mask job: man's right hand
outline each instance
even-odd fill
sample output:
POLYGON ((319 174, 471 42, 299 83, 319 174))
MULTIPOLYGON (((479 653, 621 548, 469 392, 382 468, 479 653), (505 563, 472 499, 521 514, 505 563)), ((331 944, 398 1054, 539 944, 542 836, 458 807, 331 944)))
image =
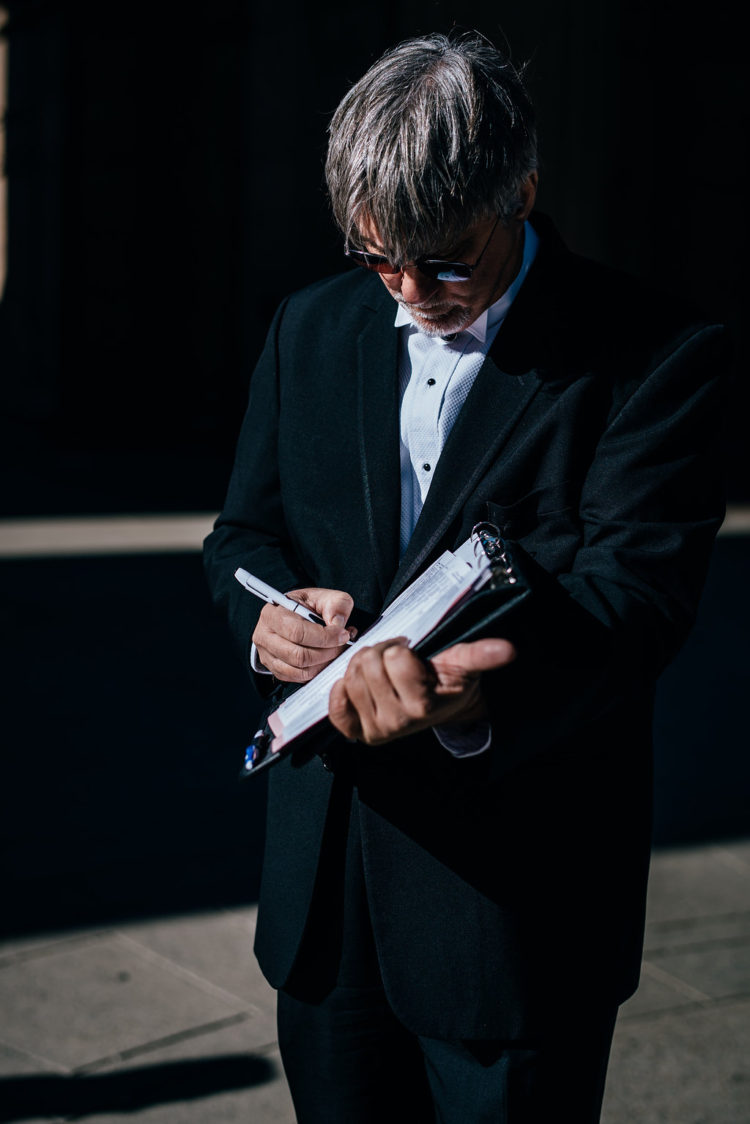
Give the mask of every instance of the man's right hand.
POLYGON ((357 630, 344 628, 353 607, 353 598, 343 591, 317 588, 291 590, 287 595, 313 611, 326 622, 325 626, 316 624, 287 609, 269 604, 263 608, 252 639, 262 663, 279 681, 303 683, 310 680, 339 655, 357 630))

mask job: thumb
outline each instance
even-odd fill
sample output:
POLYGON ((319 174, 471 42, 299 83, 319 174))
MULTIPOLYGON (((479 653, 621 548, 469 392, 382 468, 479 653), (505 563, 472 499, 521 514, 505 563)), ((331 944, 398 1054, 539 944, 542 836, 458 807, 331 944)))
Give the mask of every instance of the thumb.
POLYGON ((435 656, 431 661, 437 672, 445 672, 472 676, 508 665, 516 658, 516 649, 509 640, 491 638, 456 645, 435 656))
POLYGON ((307 588, 304 593, 303 603, 323 618, 326 624, 343 628, 346 624, 353 607, 353 597, 344 591, 324 588, 307 588))

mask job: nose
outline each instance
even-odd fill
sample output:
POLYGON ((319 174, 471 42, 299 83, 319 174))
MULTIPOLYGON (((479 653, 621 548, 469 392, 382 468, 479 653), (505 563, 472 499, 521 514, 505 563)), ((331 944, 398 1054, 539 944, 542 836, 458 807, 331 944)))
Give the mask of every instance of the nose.
POLYGON ((440 283, 424 274, 415 266, 406 266, 402 272, 398 275, 397 284, 402 297, 408 304, 418 305, 427 302, 435 293, 440 283))

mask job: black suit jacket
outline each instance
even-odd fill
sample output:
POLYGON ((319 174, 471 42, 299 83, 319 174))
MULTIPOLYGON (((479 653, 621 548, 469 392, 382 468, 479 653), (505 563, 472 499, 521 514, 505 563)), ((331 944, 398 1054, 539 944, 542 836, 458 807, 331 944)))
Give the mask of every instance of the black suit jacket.
MULTIPOLYGON (((360 270, 327 280, 289 298, 278 311, 254 376, 226 504, 206 545, 207 572, 217 603, 224 607, 244 663, 260 607, 231 577, 240 564, 283 590, 309 585, 348 590, 358 606, 375 614, 444 549, 460 545, 476 522, 490 518, 569 593, 573 622, 528 620, 535 642, 511 667, 484 677, 494 736, 490 749, 481 756, 457 761, 429 733, 376 748, 340 746, 356 776, 368 897, 385 987, 395 1012, 414 1032, 437 1037, 500 1037, 534 1032, 553 1011, 587 993, 603 1002, 620 1002, 636 988, 639 972, 651 820, 651 703, 655 678, 683 640, 692 621, 712 542, 723 513, 717 455, 724 351, 721 330, 620 275, 568 253, 544 219, 531 218, 542 238, 538 255, 450 434, 410 545, 399 563, 399 478, 397 348, 393 302, 377 277, 360 270)), ((310 909, 334 777, 317 757, 300 767, 287 759, 269 773, 268 823, 256 946, 262 970, 276 988, 288 980, 310 909)))

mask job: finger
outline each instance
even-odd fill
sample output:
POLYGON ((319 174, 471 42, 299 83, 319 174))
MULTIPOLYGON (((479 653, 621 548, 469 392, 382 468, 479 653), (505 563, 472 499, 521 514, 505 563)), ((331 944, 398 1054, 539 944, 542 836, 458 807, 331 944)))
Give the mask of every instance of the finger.
MULTIPOLYGON (((255 641, 259 653, 266 653, 275 659, 297 668, 313 668, 320 670, 335 659, 345 650, 345 645, 340 645, 323 648, 312 647, 296 644, 283 637, 271 632, 266 634, 259 643, 255 641)), ((269 666, 264 659, 265 666, 269 666)))
POLYGON ((339 626, 324 626, 307 620, 299 614, 279 606, 266 605, 260 614, 259 625, 273 634, 293 644, 314 649, 340 647, 348 642, 350 638, 347 630, 339 626))
POLYGON ((435 656, 431 662, 440 679, 442 672, 471 677, 477 676, 483 672, 500 668, 509 664, 516 658, 516 650, 510 640, 491 638, 456 645, 435 656))
POLYGON ((268 653, 258 649, 263 665, 281 682, 306 684, 321 672, 327 663, 300 667, 289 663, 268 653))
POLYGON ((382 668, 382 653, 375 646, 361 650, 350 660, 343 680, 343 684, 350 707, 356 712, 360 730, 358 736, 369 743, 378 728, 377 719, 378 707, 373 694, 380 692, 380 707, 382 711, 386 701, 382 697, 384 687, 388 694, 393 694, 382 668))
POLYGON ((296 644, 270 630, 257 628, 253 636, 253 641, 264 665, 270 670, 274 670, 268 661, 272 659, 300 669, 305 668, 313 668, 320 670, 335 659, 345 650, 343 645, 324 648, 315 648, 296 644))
POLYGON ((365 649, 350 661, 345 679, 347 692, 350 701, 357 711, 362 729, 361 739, 369 744, 378 744, 402 735, 413 728, 415 717, 425 723, 432 704, 429 683, 435 680, 434 673, 405 647, 405 640, 388 642, 365 649), (392 672, 399 664, 404 673, 392 672))
POLYGON ((344 649, 343 639, 349 639, 346 630, 332 629, 311 623, 280 607, 266 606, 262 612, 252 639, 263 665, 279 679, 286 682, 305 682, 312 678, 339 655, 344 649), (299 643, 312 637, 313 643, 299 643))
POLYGON ((383 666, 392 688, 402 710, 412 719, 420 719, 427 718, 433 709, 435 702, 434 689, 437 683, 437 676, 432 666, 421 659, 405 646, 400 645, 389 647, 383 654, 383 666))
POLYGON ((311 609, 324 619, 329 626, 343 628, 348 620, 354 604, 351 596, 344 591, 320 588, 307 588, 290 591, 287 595, 300 602, 311 609))
POLYGON ((329 696, 329 718, 333 726, 348 739, 359 739, 362 734, 362 728, 359 716, 348 695, 344 680, 339 680, 333 687, 329 696))
POLYGON ((345 679, 351 700, 359 710, 361 704, 373 713, 391 706, 399 700, 384 666, 384 654, 391 646, 390 641, 386 643, 364 648, 350 660, 346 672, 345 679))

